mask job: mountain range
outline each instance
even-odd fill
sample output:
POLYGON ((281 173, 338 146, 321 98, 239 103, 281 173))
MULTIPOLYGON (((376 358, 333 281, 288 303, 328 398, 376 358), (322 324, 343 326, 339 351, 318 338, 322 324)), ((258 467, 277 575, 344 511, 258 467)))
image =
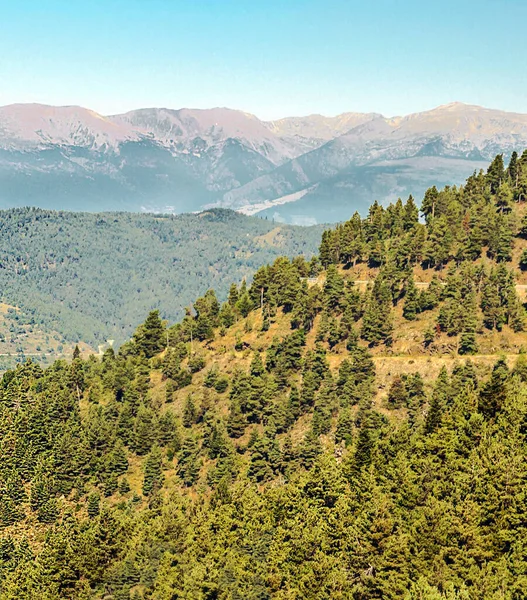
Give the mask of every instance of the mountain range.
POLYGON ((376 113, 345 113, 335 117, 317 115, 263 121, 251 114, 226 108, 173 110, 162 108, 145 108, 118 115, 104 116, 80 106, 55 107, 36 104, 20 104, 0 107, 0 208, 30 205, 51 209, 97 211, 119 210, 170 213, 179 213, 217 206, 297 224, 340 221, 355 211, 363 212, 375 198, 383 203, 412 194, 418 198, 428 186, 462 182, 472 171, 484 168, 497 152, 508 154, 527 145, 527 116, 453 102, 425 112, 390 119, 376 113))

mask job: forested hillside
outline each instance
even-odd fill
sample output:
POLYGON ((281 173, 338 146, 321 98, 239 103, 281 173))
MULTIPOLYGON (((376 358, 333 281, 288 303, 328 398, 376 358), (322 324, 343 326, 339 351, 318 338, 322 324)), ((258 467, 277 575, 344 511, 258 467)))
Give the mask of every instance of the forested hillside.
MULTIPOLYGON (((0 212, 0 292, 2 301, 19 309, 13 316, 16 325, 61 334, 66 342, 84 341, 95 348, 110 338, 119 344, 129 338, 137 324, 149 310, 159 308, 164 318, 174 320, 183 316, 185 307, 209 287, 215 287, 220 298, 225 297, 230 282, 251 275, 256 268, 280 255, 312 254, 318 245, 321 229, 280 226, 266 220, 245 217, 226 210, 212 210, 197 215, 163 216, 117 213, 94 214, 47 211, 36 209, 14 209, 0 212)), ((21 352, 30 351, 30 345, 22 341, 21 352)))
POLYGON ((76 352, 72 361, 58 361, 45 370, 30 361, 4 374, 0 384, 0 527, 0 599, 83 599, 229 600, 294 599, 521 600, 527 587, 527 442, 527 362, 522 270, 527 267, 526 177, 527 151, 504 166, 502 156, 459 188, 429 189, 421 203, 422 223, 413 198, 384 207, 374 204, 365 219, 358 216, 323 234, 318 257, 279 258, 255 272, 251 282, 233 283, 223 303, 212 289, 196 299, 181 321, 168 325, 154 309, 120 350, 108 349, 101 359, 76 352))

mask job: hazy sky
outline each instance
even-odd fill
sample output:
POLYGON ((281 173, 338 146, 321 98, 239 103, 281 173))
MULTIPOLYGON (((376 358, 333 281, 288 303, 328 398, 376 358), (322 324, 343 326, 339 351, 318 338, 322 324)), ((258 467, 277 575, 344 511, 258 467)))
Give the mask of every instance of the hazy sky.
POLYGON ((423 110, 455 100, 527 113, 527 62, 525 48, 527 0, 369 0, 113 0, 0 0, 0 105, 18 102, 83 105, 105 114, 146 106, 195 107, 227 106, 252 112, 263 118, 320 113, 331 115, 346 111, 376 111, 389 116, 423 110))

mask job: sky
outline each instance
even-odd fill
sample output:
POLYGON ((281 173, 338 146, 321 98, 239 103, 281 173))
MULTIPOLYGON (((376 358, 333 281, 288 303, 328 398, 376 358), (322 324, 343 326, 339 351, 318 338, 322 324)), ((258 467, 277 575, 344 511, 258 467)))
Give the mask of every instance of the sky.
POLYGON ((205 0, 0 0, 0 105, 22 102, 85 106, 103 114, 113 114, 141 107, 198 108, 226 106, 251 112, 264 119, 316 113, 332 115, 350 111, 377 112, 390 116, 412 113, 455 101, 527 113, 527 72, 524 48, 527 0, 444 0, 434 3, 423 0, 205 0))

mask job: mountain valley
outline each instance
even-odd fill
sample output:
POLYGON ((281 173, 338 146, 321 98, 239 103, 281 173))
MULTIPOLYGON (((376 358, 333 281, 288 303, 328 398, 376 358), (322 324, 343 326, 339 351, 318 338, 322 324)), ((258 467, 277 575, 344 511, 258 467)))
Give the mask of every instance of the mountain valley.
POLYGON ((376 113, 345 113, 334 118, 315 115, 265 122, 250 114, 225 108, 172 110, 160 108, 143 109, 106 117, 80 107, 53 107, 41 105, 15 105, 0 107, 0 207, 36 206, 54 210, 120 211, 178 213, 218 206, 294 224, 336 222, 344 220, 356 210, 363 213, 374 199, 386 204, 400 196, 420 196, 432 185, 460 184, 469 174, 484 167, 498 151, 508 157, 514 148, 527 144, 527 116, 453 102, 426 112, 388 119, 376 113))

